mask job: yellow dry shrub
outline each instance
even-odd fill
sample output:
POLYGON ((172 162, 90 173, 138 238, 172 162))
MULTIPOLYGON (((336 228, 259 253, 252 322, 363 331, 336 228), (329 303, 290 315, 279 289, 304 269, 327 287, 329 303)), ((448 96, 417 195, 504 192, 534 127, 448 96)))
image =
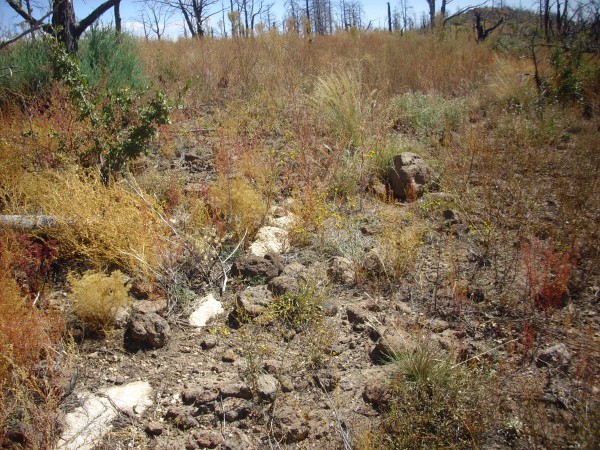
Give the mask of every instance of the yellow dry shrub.
POLYGON ((267 212, 267 203, 259 191, 253 187, 247 179, 240 177, 229 178, 221 176, 209 186, 209 201, 212 209, 216 216, 224 222, 226 230, 233 233, 235 238, 240 239, 247 230, 248 236, 252 236, 258 229, 264 220, 267 212))
POLYGON ((376 239, 378 253, 385 268, 385 272, 390 279, 396 280, 403 276, 410 268, 416 259, 424 233, 424 228, 422 224, 417 222, 402 223, 396 211, 395 214, 389 211, 378 214, 382 224, 381 232, 376 239))
POLYGON ((157 205, 153 204, 150 195, 143 199, 129 190, 127 184, 115 183, 105 186, 96 174, 75 169, 47 170, 37 173, 17 168, 0 155, 0 173, 7 176, 0 180, 0 198, 5 202, 0 204, 0 213, 30 215, 42 214, 54 217, 57 225, 43 230, 44 234, 59 243, 61 257, 84 259, 100 268, 115 265, 133 276, 150 278, 160 263, 158 244, 167 231, 165 226, 156 215, 157 205))
POLYGON ((119 309, 128 304, 130 300, 126 286, 127 276, 118 270, 109 275, 98 272, 86 272, 80 279, 70 273, 68 280, 72 290, 73 310, 76 315, 95 330, 105 330, 112 325, 119 309))

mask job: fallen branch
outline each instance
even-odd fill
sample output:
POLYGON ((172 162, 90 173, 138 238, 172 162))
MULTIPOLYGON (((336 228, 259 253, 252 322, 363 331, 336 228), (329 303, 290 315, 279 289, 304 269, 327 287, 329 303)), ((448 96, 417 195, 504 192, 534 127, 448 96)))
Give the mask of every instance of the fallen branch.
POLYGON ((55 216, 45 215, 0 215, 0 226, 4 226, 28 231, 43 228, 59 226, 59 221, 55 216))

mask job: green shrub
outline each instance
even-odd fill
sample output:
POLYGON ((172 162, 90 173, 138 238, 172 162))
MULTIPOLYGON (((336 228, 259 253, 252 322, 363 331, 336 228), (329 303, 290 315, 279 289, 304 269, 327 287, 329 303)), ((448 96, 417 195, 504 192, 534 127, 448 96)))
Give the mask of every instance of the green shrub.
POLYGON ((93 26, 86 33, 81 41, 78 56, 82 73, 84 77, 90 85, 95 86, 99 85, 110 91, 114 91, 125 88, 141 88, 147 85, 143 67, 137 56, 137 48, 135 40, 127 34, 116 34, 114 28, 102 26, 93 26))
POLYGON ((13 44, 3 51, 0 51, 0 102, 8 101, 17 96, 28 96, 42 93, 49 88, 51 77, 49 49, 44 39, 34 41, 24 41, 13 44))
POLYGON ((392 101, 392 109, 396 125, 401 131, 409 131, 421 136, 429 136, 437 138, 441 138, 446 131, 454 131, 461 125, 466 115, 467 109, 466 103, 464 99, 446 99, 432 95, 428 95, 418 92, 410 92, 396 97, 392 101))

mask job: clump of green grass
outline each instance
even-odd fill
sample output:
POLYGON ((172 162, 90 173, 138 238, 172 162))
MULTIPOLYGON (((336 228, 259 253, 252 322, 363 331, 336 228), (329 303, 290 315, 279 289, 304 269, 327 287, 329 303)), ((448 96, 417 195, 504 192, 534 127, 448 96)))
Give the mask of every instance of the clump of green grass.
POLYGON ((428 95, 419 92, 410 92, 397 96, 392 101, 392 109, 396 125, 399 129, 412 132, 421 137, 442 138, 445 132, 457 130, 465 119, 467 110, 467 104, 464 98, 446 99, 432 94, 428 95))
POLYGON ((383 449, 412 448, 476 448, 483 444, 493 427, 496 410, 489 397, 491 395, 490 378, 480 371, 471 370, 463 366, 455 364, 430 343, 422 342, 414 348, 402 350, 389 356, 391 364, 395 366, 392 378, 390 382, 391 399, 380 429, 371 435, 369 440, 372 448, 383 449))

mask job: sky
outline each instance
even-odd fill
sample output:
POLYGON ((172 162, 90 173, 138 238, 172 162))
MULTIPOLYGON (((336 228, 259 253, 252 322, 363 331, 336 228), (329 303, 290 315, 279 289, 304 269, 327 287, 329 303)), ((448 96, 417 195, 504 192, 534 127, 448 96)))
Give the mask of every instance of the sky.
MULTIPOLYGON (((376 28, 385 28, 387 18, 387 0, 362 0, 362 4, 366 24, 372 21, 372 26, 376 28)), ((124 28, 132 32, 141 34, 141 26, 139 22, 141 2, 137 0, 121 0, 121 12, 124 28)), ((2 34, 11 34, 19 30, 18 24, 21 20, 8 5, 7 0, 0 0, 0 23, 2 34)), ((102 0, 74 0, 75 11, 78 18, 84 17, 95 8, 102 3, 102 0)), ((421 16, 427 9, 426 0, 407 0, 417 23, 419 23, 421 16)), ((167 33, 171 39, 183 34, 183 22, 181 17, 174 15, 167 33)), ((267 0, 267 3, 274 3, 273 10, 278 23, 281 23, 284 13, 284 6, 285 0, 267 0)), ((467 5, 484 1, 454 0, 448 5, 450 12, 467 5)), ((110 23, 113 17, 110 9, 102 18, 103 23, 110 23)), ((210 25, 218 29, 217 23, 222 15, 218 15, 213 18, 210 25)), ((392 8, 399 5, 399 0, 390 0, 392 8)), ((50 0, 36 0, 40 4, 48 3, 50 0)), ((220 9, 220 4, 215 4, 215 11, 220 9)), ((493 0, 489 0, 490 5, 493 0)), ((230 3, 225 0, 225 4, 230 3)), ((43 12, 38 15, 43 16, 43 12)))

